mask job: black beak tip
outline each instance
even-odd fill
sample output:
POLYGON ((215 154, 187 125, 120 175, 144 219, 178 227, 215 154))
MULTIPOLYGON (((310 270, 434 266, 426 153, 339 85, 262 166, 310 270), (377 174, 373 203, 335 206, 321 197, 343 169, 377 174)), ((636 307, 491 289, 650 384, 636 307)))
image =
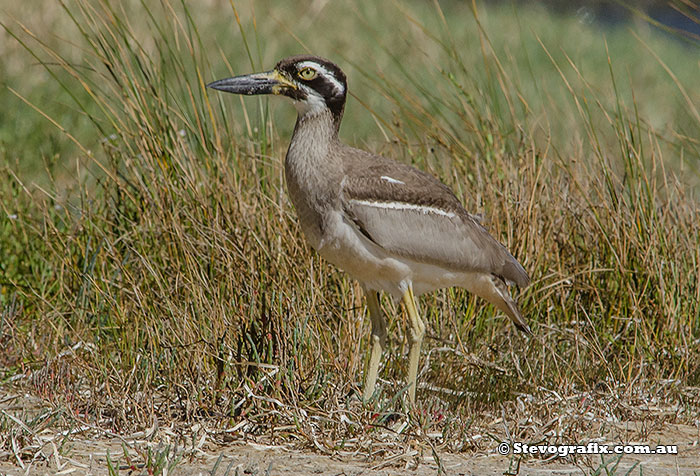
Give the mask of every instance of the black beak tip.
POLYGON ((222 80, 219 80, 211 82, 207 84, 206 83, 206 88, 215 89, 220 89, 220 87, 219 87, 222 80))
POLYGON ((222 79, 208 83, 205 87, 228 93, 247 95, 262 94, 267 94, 274 83, 270 80, 266 78, 257 77, 257 75, 246 75, 222 79))

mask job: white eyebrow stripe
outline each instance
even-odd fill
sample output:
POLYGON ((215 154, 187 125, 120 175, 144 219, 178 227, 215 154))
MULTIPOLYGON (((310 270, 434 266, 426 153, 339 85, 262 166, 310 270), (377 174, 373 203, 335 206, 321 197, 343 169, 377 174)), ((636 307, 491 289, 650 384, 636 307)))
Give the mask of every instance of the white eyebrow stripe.
POLYGON ((400 202, 375 201, 352 199, 349 201, 360 205, 393 210, 410 210, 422 212, 424 214, 432 213, 438 215, 450 218, 456 217, 455 213, 443 210, 439 208, 400 202))
POLYGON ((333 85, 338 92, 343 93, 346 91, 343 85, 335 76, 332 72, 328 70, 320 64, 313 61, 305 61, 297 64, 297 69, 300 70, 307 67, 314 69, 329 80, 333 85))
POLYGON ((403 185, 405 182, 393 178, 388 176, 382 176, 379 178, 390 183, 399 184, 403 185))

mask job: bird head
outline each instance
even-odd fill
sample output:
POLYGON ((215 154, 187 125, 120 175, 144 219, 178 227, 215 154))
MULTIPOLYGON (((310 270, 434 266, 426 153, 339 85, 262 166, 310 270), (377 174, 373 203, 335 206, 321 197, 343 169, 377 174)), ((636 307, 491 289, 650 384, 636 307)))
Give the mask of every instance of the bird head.
POLYGON ((279 61, 273 70, 265 72, 238 76, 211 82, 207 87, 230 93, 249 95, 269 94, 289 96, 294 102, 300 117, 318 114, 328 110, 338 124, 343 114, 347 88, 346 76, 338 66, 327 60, 316 56, 300 55, 287 58, 279 61))

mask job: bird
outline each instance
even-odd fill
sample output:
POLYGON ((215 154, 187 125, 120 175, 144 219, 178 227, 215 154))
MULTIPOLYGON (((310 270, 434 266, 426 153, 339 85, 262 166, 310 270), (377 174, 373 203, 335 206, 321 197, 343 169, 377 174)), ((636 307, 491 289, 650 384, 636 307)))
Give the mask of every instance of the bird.
POLYGON ((416 297, 442 288, 461 287, 486 300, 508 316, 519 330, 531 335, 529 326, 509 291, 509 284, 525 289, 531 280, 524 268, 502 244, 490 235, 477 216, 469 213, 451 189, 432 175, 407 164, 344 144, 338 136, 347 96, 347 78, 341 69, 329 60, 314 55, 296 55, 280 60, 272 70, 222 79, 206 84, 209 88, 234 94, 286 96, 292 100, 297 112, 297 118, 286 156, 284 168, 288 193, 297 215, 300 227, 307 241, 323 258, 358 280, 365 295, 371 323, 370 350, 362 396, 363 402, 368 403, 374 395, 380 363, 387 339, 387 321, 380 305, 380 293, 384 292, 403 302, 408 318, 409 363, 406 389, 409 403, 414 406, 421 345, 425 334, 425 325, 418 311, 416 297))

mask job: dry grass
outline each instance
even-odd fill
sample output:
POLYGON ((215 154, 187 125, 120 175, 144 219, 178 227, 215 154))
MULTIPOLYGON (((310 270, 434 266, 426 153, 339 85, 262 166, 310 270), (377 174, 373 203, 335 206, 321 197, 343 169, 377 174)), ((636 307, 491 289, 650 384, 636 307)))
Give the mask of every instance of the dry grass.
MULTIPOLYGON (((465 34, 437 12, 423 22, 424 7, 378 6, 408 25, 404 38, 422 46, 408 58, 396 40, 373 36, 380 18, 369 3, 355 7, 355 28, 370 39, 359 50, 376 46, 376 65, 347 53, 345 60, 368 112, 352 101, 343 132, 348 141, 360 144, 383 133, 388 140, 365 146, 429 170, 455 188, 469 210, 484 214, 488 228, 517 255, 535 279, 519 298, 535 334, 525 339, 491 308, 460 290, 446 290, 421 300, 428 328, 416 410, 407 410, 399 397, 406 376, 404 317, 392 319, 380 397, 366 408, 354 396, 360 385, 369 328, 359 287, 341 272, 322 262, 303 241, 283 185, 282 162, 292 112, 271 112, 266 102, 209 95, 202 84, 222 75, 224 61, 236 54, 235 72, 273 64, 268 52, 284 52, 282 45, 258 46, 279 23, 258 20, 259 31, 251 33, 250 11, 233 13, 217 3, 195 12, 167 0, 160 7, 75 0, 61 13, 73 18, 82 60, 67 59, 65 44, 49 41, 41 29, 25 29, 11 21, 4 25, 75 99, 77 112, 94 135, 73 137, 80 156, 73 173, 38 193, 18 174, 3 185, 1 326, 3 379, 25 376, 17 381, 78 421, 117 433, 147 427, 153 423, 205 421, 222 442, 231 437, 294 440, 322 451, 350 449, 378 456, 397 443, 414 441, 425 450, 492 450, 494 439, 585 441, 593 434, 630 438, 622 422, 642 422, 645 429, 668 422, 697 424, 700 378, 700 226, 692 165, 698 163, 698 96, 680 71, 669 79, 659 62, 639 67, 655 81, 641 82, 631 61, 621 70, 599 42, 600 67, 587 74, 577 60, 521 26, 529 17, 512 19, 498 10, 449 12, 448 17, 472 18, 465 34), (511 21, 525 48, 520 52, 492 43, 497 21, 511 21), (221 30, 221 20, 203 11, 223 8, 227 19, 239 18, 239 31, 221 30), (668 103, 656 109, 660 77, 668 103), (393 113, 374 106, 373 101, 389 103, 393 113), (241 43, 254 51, 244 58, 241 43)), ((284 26, 303 24, 303 17, 284 22, 278 9, 272 16, 284 26)), ((656 47, 652 36, 635 40, 640 49, 656 47)), ((382 303, 389 315, 402 316, 393 302, 382 303)), ((32 107, 49 115, 41 102, 32 107)))

